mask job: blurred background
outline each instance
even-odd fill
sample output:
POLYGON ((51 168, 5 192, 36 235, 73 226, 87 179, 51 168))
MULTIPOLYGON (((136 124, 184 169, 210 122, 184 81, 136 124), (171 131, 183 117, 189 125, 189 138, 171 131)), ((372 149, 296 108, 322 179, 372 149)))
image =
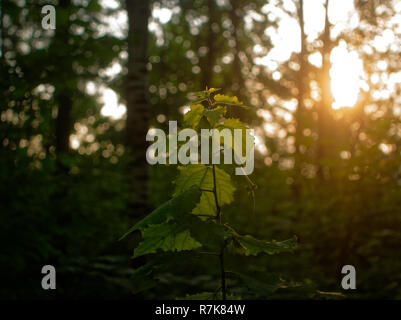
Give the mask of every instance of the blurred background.
MULTIPOLYGON (((1 299, 106 298, 171 298, 212 285, 215 280, 208 270, 209 261, 197 261, 195 270, 186 258, 162 276, 160 285, 152 291, 138 293, 130 276, 138 265, 130 259, 135 241, 117 241, 130 225, 171 197, 176 166, 148 166, 145 160, 147 130, 153 126, 167 130, 169 120, 181 120, 188 107, 189 93, 211 87, 222 88, 222 93, 235 95, 249 107, 235 114, 256 131, 255 171, 250 177, 257 185, 254 205, 244 177, 236 177, 236 205, 224 209, 225 220, 239 226, 239 232, 251 233, 260 238, 282 240, 297 234, 300 245, 294 254, 231 261, 246 266, 252 272, 277 272, 297 285, 283 291, 277 290, 269 298, 319 299, 318 292, 341 292, 341 267, 350 263, 357 272, 357 290, 342 293, 350 299, 401 299, 401 36, 401 1, 397 0, 126 0, 63 0, 55 1, 1 0, 0 117, 0 293, 1 299), (55 265, 57 272, 57 290, 42 291, 40 270, 44 264, 55 265), (56 8, 56 28, 47 30, 42 27, 42 7, 51 4, 56 8)), ((266 298, 254 292, 252 298, 266 298)))

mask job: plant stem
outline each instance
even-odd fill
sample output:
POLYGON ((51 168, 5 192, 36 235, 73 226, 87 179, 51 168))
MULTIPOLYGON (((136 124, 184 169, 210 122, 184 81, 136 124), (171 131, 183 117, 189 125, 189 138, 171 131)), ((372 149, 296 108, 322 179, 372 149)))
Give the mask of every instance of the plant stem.
POLYGON ((222 300, 226 300, 226 284, 225 277, 224 262, 224 258, 223 254, 224 252, 224 248, 223 248, 221 253, 219 256, 220 261, 221 279, 222 296, 222 300))
MULTIPOLYGON (((218 201, 217 192, 215 165, 213 163, 212 167, 213 175, 213 192, 215 201, 216 209, 216 220, 218 220, 219 224, 222 224, 221 209, 218 201)), ((222 300, 226 300, 226 283, 224 265, 224 245, 223 247, 220 254, 219 255, 220 264, 221 280, 222 300)))
POLYGON ((220 206, 218 202, 217 192, 216 177, 215 169, 215 165, 213 163, 212 167, 213 175, 213 191, 216 207, 216 215, 218 219, 220 224, 222 223, 221 218, 221 210, 220 206))

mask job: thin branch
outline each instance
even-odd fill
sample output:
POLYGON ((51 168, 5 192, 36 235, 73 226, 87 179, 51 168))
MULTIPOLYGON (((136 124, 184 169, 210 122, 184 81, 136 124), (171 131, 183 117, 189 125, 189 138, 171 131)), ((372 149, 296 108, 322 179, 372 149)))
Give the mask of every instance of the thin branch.
POLYGON ((224 262, 224 255, 223 257, 224 247, 220 255, 219 256, 220 264, 221 278, 222 296, 222 300, 226 300, 226 281, 225 277, 224 262))
MULTIPOLYGON (((212 167, 213 175, 213 192, 215 201, 216 209, 216 215, 218 218, 219 224, 222 224, 221 209, 220 205, 219 204, 217 194, 216 173, 215 165, 213 163, 212 167)), ((224 245, 223 247, 220 254, 219 255, 220 266, 221 280, 222 300, 226 300, 226 283, 224 265, 224 245)))
POLYGON ((221 210, 220 206, 218 202, 217 192, 216 177, 215 169, 215 165, 213 163, 212 167, 213 177, 213 192, 215 201, 216 209, 216 214, 219 220, 220 225, 221 223, 221 210))

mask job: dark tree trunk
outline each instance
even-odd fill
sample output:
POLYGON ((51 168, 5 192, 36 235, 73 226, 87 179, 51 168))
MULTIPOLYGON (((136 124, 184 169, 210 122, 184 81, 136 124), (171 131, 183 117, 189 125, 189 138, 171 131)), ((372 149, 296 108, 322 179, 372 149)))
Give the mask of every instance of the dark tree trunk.
POLYGON ((322 66, 320 82, 321 90, 321 102, 318 109, 318 136, 319 134, 317 153, 318 176, 322 182, 327 179, 327 169, 325 166, 324 161, 328 155, 327 147, 329 143, 328 129, 330 117, 330 111, 333 101, 330 85, 330 70, 331 68, 330 55, 332 47, 332 42, 330 38, 330 26, 328 16, 328 8, 329 0, 326 0, 325 6, 326 10, 325 17, 325 27, 322 39, 323 40, 322 57, 322 66))
POLYGON ((58 154, 68 153, 69 149, 69 138, 72 128, 72 121, 71 117, 72 105, 72 100, 70 95, 63 93, 59 93, 57 97, 58 107, 58 115, 56 121, 56 150, 58 154))
POLYGON ((209 16, 209 20, 207 26, 207 35, 206 44, 208 48, 207 56, 206 56, 204 65, 202 69, 202 78, 201 82, 202 87, 201 90, 203 90, 208 86, 209 88, 215 86, 212 82, 213 76, 213 68, 215 61, 215 40, 216 42, 215 34, 213 30, 213 25, 216 21, 216 5, 215 0, 208 0, 207 3, 209 16))
MULTIPOLYGON (((245 82, 242 73, 242 64, 240 58, 240 54, 242 49, 240 41, 241 25, 241 20, 243 19, 241 10, 238 6, 238 0, 231 1, 230 18, 232 22, 233 28, 233 39, 235 43, 234 50, 234 57, 232 67, 232 74, 231 78, 228 83, 231 83, 232 94, 238 97, 240 101, 244 102, 244 96, 241 91, 245 86, 245 82)), ((233 116, 238 118, 243 121, 247 121, 250 119, 246 119, 246 113, 243 108, 236 108, 231 111, 233 116)))
POLYGON ((2 62, 5 61, 4 54, 5 56, 5 47, 4 43, 6 36, 5 32, 6 32, 3 22, 4 10, 4 3, 0 1, 0 30, 1 34, 0 37, 1 45, 0 43, 1 58, 2 62))
MULTIPOLYGON (((61 85, 56 86, 56 99, 58 106, 58 113, 56 121, 56 128, 55 132, 56 136, 55 143, 57 155, 69 152, 69 139, 72 129, 72 120, 71 115, 73 102, 71 90, 65 87, 63 80, 66 81, 73 76, 73 72, 70 58, 71 54, 71 50, 68 43, 70 36, 69 32, 70 24, 68 20, 63 25, 57 25, 55 39, 56 37, 56 46, 62 43, 65 48, 63 52, 64 57, 60 55, 60 59, 64 60, 64 63, 56 67, 58 75, 60 78, 61 85)), ((59 4, 63 10, 68 10, 71 5, 71 0, 61 0, 59 4)))
POLYGON ((150 4, 148 0, 126 0, 126 6, 128 14, 129 27, 128 34, 128 74, 126 86, 127 119, 126 128, 126 144, 132 153, 131 173, 132 179, 132 195, 131 199, 132 213, 135 216, 141 216, 147 213, 149 201, 149 167, 146 161, 146 151, 147 149, 146 136, 149 126, 150 114, 150 108, 147 97, 147 71, 146 67, 148 55, 148 20, 150 13, 150 4))
POLYGON ((297 88, 298 92, 297 96, 298 104, 295 114, 296 129, 295 140, 295 151, 294 174, 294 182, 292 186, 292 189, 295 200, 298 200, 301 192, 301 168, 302 158, 301 143, 303 132, 303 125, 305 114, 304 100, 307 89, 305 84, 309 82, 307 73, 306 62, 307 57, 306 48, 306 37, 304 27, 304 19, 303 6, 304 2, 303 0, 299 0, 297 12, 301 33, 301 50, 299 56, 299 63, 300 67, 297 76, 297 88))

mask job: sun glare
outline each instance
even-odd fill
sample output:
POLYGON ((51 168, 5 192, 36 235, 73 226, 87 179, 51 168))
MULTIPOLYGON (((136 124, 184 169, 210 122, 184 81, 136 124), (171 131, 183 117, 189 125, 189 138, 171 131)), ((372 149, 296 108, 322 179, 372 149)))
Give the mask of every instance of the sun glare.
POLYGON ((338 109, 344 107, 353 107, 357 102, 361 85, 361 78, 363 74, 363 62, 355 51, 348 51, 345 42, 340 42, 339 46, 338 46, 332 50, 331 57, 332 66, 330 72, 332 93, 334 98, 333 109, 338 109))
POLYGON ((103 102, 103 106, 101 110, 101 114, 104 116, 110 117, 114 119, 118 119, 122 117, 126 112, 126 108, 123 104, 118 104, 118 98, 116 93, 112 90, 107 88, 103 92, 102 100, 103 102))

